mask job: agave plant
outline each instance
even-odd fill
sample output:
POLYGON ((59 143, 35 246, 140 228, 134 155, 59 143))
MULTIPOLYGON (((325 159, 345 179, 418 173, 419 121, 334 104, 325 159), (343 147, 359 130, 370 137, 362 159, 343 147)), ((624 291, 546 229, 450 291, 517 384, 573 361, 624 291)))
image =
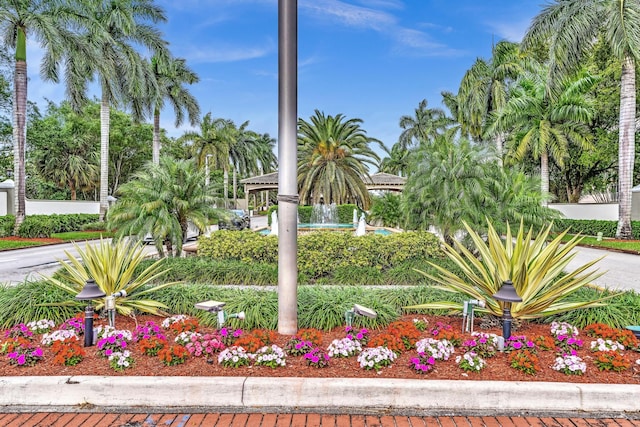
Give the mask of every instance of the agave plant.
MULTIPOLYGON (((120 314, 129 315, 136 311, 160 315, 167 314, 162 310, 168 308, 165 304, 149 299, 144 299, 145 295, 179 282, 170 282, 152 287, 146 287, 150 282, 166 273, 168 269, 161 269, 164 259, 160 259, 149 266, 138 276, 134 277, 135 268, 145 259, 144 249, 140 243, 134 241, 121 239, 113 242, 101 239, 97 244, 87 243, 84 250, 74 243, 76 250, 80 256, 80 260, 65 251, 69 261, 59 260, 62 268, 57 272, 57 278, 46 278, 49 282, 75 296, 80 292, 89 278, 93 278, 100 289, 108 296, 122 290, 126 291, 126 297, 116 297, 116 309, 120 314)), ((95 301, 95 309, 100 309, 104 304, 104 300, 95 301)), ((76 304, 75 300, 61 303, 63 305, 76 304)))
MULTIPOLYGON (((512 304, 511 313, 514 318, 528 319, 537 318, 581 308, 597 306, 612 296, 591 301, 569 302, 566 297, 605 273, 589 269, 602 258, 592 261, 567 274, 562 272, 575 255, 572 251, 583 237, 576 235, 567 242, 562 242, 567 230, 550 240, 551 224, 533 237, 532 227, 526 234, 522 221, 517 235, 513 236, 508 223, 504 239, 499 235, 488 220, 487 242, 466 223, 464 225, 478 256, 457 241, 454 242, 455 248, 445 243, 445 253, 464 272, 461 277, 437 265, 430 263, 438 272, 436 276, 417 270, 436 283, 435 288, 466 295, 471 299, 483 300, 487 302, 484 311, 500 317, 503 305, 492 297, 500 288, 505 280, 511 280, 522 302, 512 304)), ((453 302, 436 302, 406 307, 408 309, 447 309, 453 311, 462 310, 461 304, 453 302)))

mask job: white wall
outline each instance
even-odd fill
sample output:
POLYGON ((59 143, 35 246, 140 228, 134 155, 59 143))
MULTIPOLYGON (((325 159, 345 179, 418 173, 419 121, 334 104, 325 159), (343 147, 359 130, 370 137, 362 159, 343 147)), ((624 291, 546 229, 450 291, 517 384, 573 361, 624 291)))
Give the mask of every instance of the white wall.
POLYGON ((26 215, 35 215, 40 214, 44 215, 51 214, 99 214, 100 210, 99 209, 100 205, 99 202, 91 201, 70 201, 48 200, 25 200, 25 207, 26 215))
MULTIPOLYGON (((609 220, 618 221, 618 203, 602 204, 596 204, 580 203, 578 204, 549 204, 548 206, 561 212, 568 219, 604 220, 609 220)), ((632 220, 638 220, 639 218, 634 218, 632 214, 632 220)))

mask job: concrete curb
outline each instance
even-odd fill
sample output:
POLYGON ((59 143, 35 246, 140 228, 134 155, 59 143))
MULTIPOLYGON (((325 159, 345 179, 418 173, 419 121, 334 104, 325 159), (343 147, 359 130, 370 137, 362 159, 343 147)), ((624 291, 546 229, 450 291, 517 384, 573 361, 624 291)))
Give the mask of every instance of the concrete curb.
POLYGON ((530 414, 577 413, 599 417, 605 414, 621 414, 640 418, 640 385, 486 381, 326 378, 213 377, 120 377, 100 376, 46 377, 0 377, 0 406, 19 408, 45 407, 60 410, 72 410, 92 408, 116 408, 129 410, 152 407, 184 411, 190 408, 217 408, 222 410, 252 412, 274 409, 284 412, 312 412, 321 408, 324 412, 357 413, 408 413, 503 414, 526 413, 530 414))

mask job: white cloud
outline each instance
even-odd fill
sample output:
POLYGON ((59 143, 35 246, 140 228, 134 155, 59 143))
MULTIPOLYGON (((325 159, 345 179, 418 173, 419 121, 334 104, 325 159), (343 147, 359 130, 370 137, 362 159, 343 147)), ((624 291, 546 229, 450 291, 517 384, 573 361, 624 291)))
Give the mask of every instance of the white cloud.
POLYGON ((367 28, 380 31, 389 26, 395 26, 397 21, 394 16, 385 12, 379 11, 369 8, 355 6, 336 0, 324 0, 320 1, 308 0, 304 0, 299 3, 300 8, 315 15, 316 17, 324 19, 328 18, 335 19, 346 25, 361 28, 367 28))
POLYGON ((243 47, 224 45, 210 45, 204 48, 197 48, 193 46, 184 51, 184 55, 187 60, 193 63, 216 63, 241 61, 264 57, 276 52, 277 46, 272 42, 266 42, 264 46, 256 47, 243 47))
POLYGON ((531 23, 531 19, 527 18, 526 19, 505 21, 503 22, 492 22, 486 23, 492 32, 496 34, 498 39, 505 39, 514 42, 520 42, 529 27, 531 23))

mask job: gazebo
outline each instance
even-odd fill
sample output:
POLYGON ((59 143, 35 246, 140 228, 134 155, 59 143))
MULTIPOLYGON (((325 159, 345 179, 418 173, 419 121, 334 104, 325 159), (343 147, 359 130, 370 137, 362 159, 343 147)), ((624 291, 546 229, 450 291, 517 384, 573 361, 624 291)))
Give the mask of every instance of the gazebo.
MULTIPOLYGON (((254 195, 261 191, 278 190, 278 171, 271 173, 244 179, 239 181, 244 187, 246 206, 249 206, 249 198, 252 193, 254 195)), ((391 174, 379 172, 370 176, 370 179, 364 180, 368 191, 389 191, 402 192, 406 182, 406 178, 391 174)), ((269 202, 267 198, 266 202, 268 207, 269 202)))

